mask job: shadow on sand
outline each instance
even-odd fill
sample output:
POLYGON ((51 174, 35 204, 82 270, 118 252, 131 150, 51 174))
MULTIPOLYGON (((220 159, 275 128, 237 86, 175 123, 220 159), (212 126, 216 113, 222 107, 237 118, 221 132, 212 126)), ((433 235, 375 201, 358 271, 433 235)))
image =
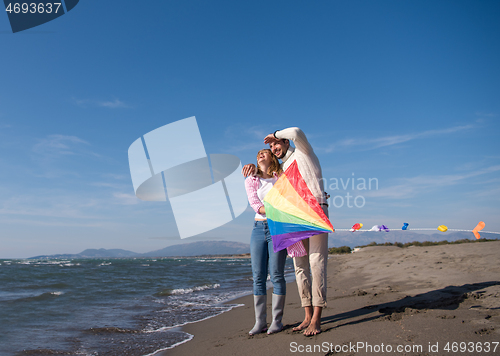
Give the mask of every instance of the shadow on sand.
MULTIPOLYGON (((458 308, 463 301, 470 297, 468 293, 493 286, 500 285, 499 281, 486 282, 470 284, 465 284, 461 286, 448 286, 444 288, 416 295, 412 297, 408 296, 396 301, 379 304, 368 305, 358 309, 347 312, 325 317, 322 318, 322 330, 326 331, 346 325, 353 325, 378 319, 384 317, 390 320, 399 320, 407 309, 415 310, 434 309, 453 310, 458 308), (332 323, 338 322, 371 314, 377 310, 379 314, 343 323, 331 327, 332 323)), ((286 329, 299 325, 299 322, 295 325, 287 325, 286 329)))

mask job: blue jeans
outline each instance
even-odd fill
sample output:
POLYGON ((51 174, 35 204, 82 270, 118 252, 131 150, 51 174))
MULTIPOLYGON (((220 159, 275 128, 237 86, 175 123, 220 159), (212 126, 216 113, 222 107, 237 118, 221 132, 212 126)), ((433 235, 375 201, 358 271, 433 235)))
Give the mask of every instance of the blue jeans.
POLYGON ((286 284, 284 276, 284 270, 287 254, 286 248, 276 253, 273 252, 273 244, 267 221, 255 221, 250 244, 253 279, 253 289, 254 295, 266 295, 266 286, 268 271, 273 285, 273 294, 280 295, 286 295, 286 284))

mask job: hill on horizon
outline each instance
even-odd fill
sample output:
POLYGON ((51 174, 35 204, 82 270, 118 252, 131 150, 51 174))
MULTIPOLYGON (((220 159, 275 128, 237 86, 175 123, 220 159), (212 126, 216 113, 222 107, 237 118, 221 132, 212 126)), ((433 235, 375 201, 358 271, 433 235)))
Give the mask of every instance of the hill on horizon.
POLYGON ((59 258, 124 258, 157 257, 175 257, 173 256, 185 257, 207 255, 233 255, 250 253, 250 245, 243 243, 231 241, 199 241, 190 243, 174 245, 158 250, 153 251, 142 254, 122 249, 87 249, 77 254, 65 254, 41 255, 28 258, 30 259, 59 258))

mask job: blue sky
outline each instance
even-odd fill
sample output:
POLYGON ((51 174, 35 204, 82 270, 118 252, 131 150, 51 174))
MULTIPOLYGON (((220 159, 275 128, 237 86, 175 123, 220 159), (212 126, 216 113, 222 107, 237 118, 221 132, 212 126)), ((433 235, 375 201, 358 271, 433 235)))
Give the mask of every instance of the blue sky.
MULTIPOLYGON (((131 143, 143 134, 174 121, 196 115, 207 153, 231 153, 246 163, 253 162, 266 134, 281 128, 298 126, 306 133, 320 160, 333 197, 358 196, 359 207, 340 206, 340 197, 330 209, 330 217, 336 228, 348 228, 358 221, 368 226, 379 224, 397 227, 408 221, 412 227, 436 227, 443 224, 456 229, 471 229, 482 219, 488 231, 500 231, 500 65, 500 3, 493 1, 172 1, 145 3, 123 0, 98 1, 82 0, 70 13, 38 27, 12 35, 6 14, 0 16, 0 39, 2 46, 2 67, 0 77, 0 258, 27 257, 40 254, 77 253, 87 248, 121 248, 143 253, 182 242, 194 242, 196 238, 180 240, 169 204, 140 201, 135 197, 129 172, 127 150, 131 143), (378 189, 354 190, 332 184, 352 178, 378 181, 378 189)), ((249 242, 253 214, 250 208, 233 222, 198 237, 249 242)))

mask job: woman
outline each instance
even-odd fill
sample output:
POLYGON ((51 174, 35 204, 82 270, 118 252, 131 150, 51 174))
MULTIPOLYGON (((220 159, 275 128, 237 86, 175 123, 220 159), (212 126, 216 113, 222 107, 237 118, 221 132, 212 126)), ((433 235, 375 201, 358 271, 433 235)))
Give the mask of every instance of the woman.
POLYGON ((282 173, 277 157, 268 148, 258 151, 257 158, 257 172, 255 176, 248 177, 245 182, 245 186, 250 204, 256 213, 255 220, 250 242, 254 300, 256 322, 249 334, 254 335, 265 331, 269 334, 281 331, 283 327, 282 318, 285 301, 286 287, 284 276, 284 268, 286 260, 286 250, 282 250, 276 253, 273 252, 272 240, 268 226, 263 199, 276 181, 278 176, 282 173), (273 284, 272 305, 273 322, 267 330, 266 311, 266 285, 268 270, 273 284))

